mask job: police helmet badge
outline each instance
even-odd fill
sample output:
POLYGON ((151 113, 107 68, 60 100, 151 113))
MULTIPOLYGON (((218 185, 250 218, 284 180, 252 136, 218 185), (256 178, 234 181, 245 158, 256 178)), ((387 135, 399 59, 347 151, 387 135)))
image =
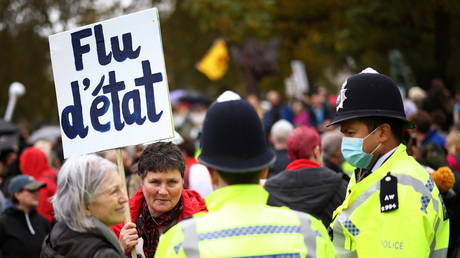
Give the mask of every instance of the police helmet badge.
MULTIPOLYGON (((344 83, 343 83, 341 88, 339 97, 337 98, 336 105, 336 111, 339 111, 339 109, 343 108, 344 101, 347 99, 346 94, 345 96, 347 89, 345 88, 347 84, 348 79, 347 81, 346 79, 344 83)), ((375 69, 368 67, 367 68, 360 72, 361 73, 373 73, 378 74, 378 73, 375 69)))
POLYGON ((347 81, 345 81, 342 86, 340 92, 340 94, 336 102, 336 111, 339 111, 340 108, 343 108, 343 104, 344 102, 347 98, 345 94, 347 89, 345 87, 347 83, 347 81))

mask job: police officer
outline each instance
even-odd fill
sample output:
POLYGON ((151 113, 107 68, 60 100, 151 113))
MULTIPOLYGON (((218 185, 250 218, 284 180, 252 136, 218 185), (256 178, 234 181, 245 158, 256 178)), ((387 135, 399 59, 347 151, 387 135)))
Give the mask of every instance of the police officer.
POLYGON ((250 104, 240 98, 237 94, 227 91, 208 110, 203 127, 202 150, 199 161, 210 168, 213 184, 216 190, 208 196, 206 202, 209 213, 186 220, 178 224, 161 237, 155 257, 294 257, 335 257, 335 252, 326 230, 320 221, 309 215, 284 208, 266 206, 268 194, 259 184, 260 175, 267 172, 269 167, 274 161, 274 155, 267 145, 261 123, 255 111, 250 104))
POLYGON ((358 74, 349 77, 342 87, 337 101, 336 114, 331 124, 340 126, 343 137, 341 148, 344 158, 357 168, 349 183, 346 197, 342 205, 336 209, 331 227, 333 235, 333 244, 339 257, 446 257, 449 234, 449 221, 439 192, 428 173, 411 157, 406 152, 406 147, 402 142, 403 129, 413 126, 406 119, 400 93, 394 82, 388 77, 369 68, 358 74))

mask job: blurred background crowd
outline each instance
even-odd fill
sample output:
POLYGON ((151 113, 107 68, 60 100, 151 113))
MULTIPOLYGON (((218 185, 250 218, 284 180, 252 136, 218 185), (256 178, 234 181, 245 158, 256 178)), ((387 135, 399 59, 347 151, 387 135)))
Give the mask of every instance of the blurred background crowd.
MULTIPOLYGON (((271 145, 278 158, 270 170, 268 179, 284 170, 291 161, 288 154, 288 138, 296 127, 312 127, 322 140, 318 144, 321 148, 323 165, 341 174, 347 182, 355 169, 344 160, 340 151, 342 135, 336 126, 328 126, 334 114, 337 96, 335 92, 330 92, 322 86, 311 93, 304 94, 302 98, 284 98, 281 92, 270 90, 260 99, 254 94, 247 95, 246 100, 255 108, 264 127, 266 139, 271 145)), ((434 78, 430 88, 425 90, 418 86, 410 87, 406 92, 401 88, 407 118, 415 124, 416 128, 407 130, 404 141, 410 153, 430 172, 446 166, 450 167, 455 173, 456 179, 460 174, 460 94, 451 93, 441 78, 434 78)), ((64 163, 59 126, 55 125, 43 126, 32 132, 27 128, 2 120, 0 150, 0 176, 3 195, 9 195, 6 187, 9 179, 17 174, 24 173, 32 175, 37 179, 42 177, 46 180, 55 180, 60 167, 64 163)), ((212 103, 211 98, 202 93, 181 89, 171 91, 171 102, 173 110, 176 135, 173 141, 182 151, 187 167, 194 167, 196 176, 190 179, 186 173, 186 186, 195 189, 203 196, 208 195, 212 190, 206 168, 195 160, 199 153, 201 128, 208 108, 212 103)), ((136 175, 138 159, 144 149, 143 145, 124 147, 123 158, 130 194, 135 193, 140 183, 136 175)), ((100 153, 100 155, 116 163, 115 150, 100 153)), ((2 200, 0 207, 4 209, 5 204, 2 200)))
MULTIPOLYGON (((154 6, 159 7, 165 57, 176 136, 173 142, 179 146, 186 161, 185 188, 195 189, 204 197, 213 191, 207 168, 197 162, 201 129, 207 110, 217 95, 228 89, 238 92, 255 108, 264 127, 266 136, 277 156, 277 161, 270 170, 268 178, 280 173, 293 161, 288 149, 288 139, 294 129, 304 126, 314 129, 320 140, 317 145, 321 151, 321 165, 338 173, 346 184, 355 170, 341 156, 341 133, 333 126, 327 127, 333 116, 340 87, 348 76, 370 66, 394 79, 400 88, 406 115, 417 127, 406 132, 404 141, 410 153, 432 174, 448 166, 453 172, 440 175, 437 182, 445 198, 451 221, 451 238, 457 238, 460 226, 457 221, 460 216, 457 194, 460 190, 460 81, 457 62, 460 56, 458 31, 460 19, 460 3, 456 1, 423 1, 414 5, 409 1, 369 1, 233 0, 121 0, 103 1, 81 0, 75 1, 47 0, 43 1, 3 0, 0 4, 0 105, 0 185, 0 212, 15 204, 9 199, 8 181, 17 174, 26 174, 47 185, 40 192, 38 212, 52 223, 52 209, 48 199, 55 192, 57 175, 64 161, 47 38, 51 34, 154 6)), ((137 171, 137 162, 145 146, 127 146, 123 151, 123 161, 127 178, 128 192, 131 197, 141 184, 137 171)), ((116 161, 114 150, 99 154, 109 160, 116 161)))

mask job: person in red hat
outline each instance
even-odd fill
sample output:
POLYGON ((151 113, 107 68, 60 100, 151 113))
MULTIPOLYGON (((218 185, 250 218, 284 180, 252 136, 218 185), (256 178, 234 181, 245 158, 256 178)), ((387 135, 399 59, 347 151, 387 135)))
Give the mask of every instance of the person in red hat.
POLYGON ((39 214, 46 218, 50 223, 54 221, 53 214, 53 208, 50 199, 56 192, 56 173, 54 169, 49 165, 47 156, 43 151, 36 147, 29 147, 24 150, 20 156, 20 168, 23 174, 29 175, 38 181, 46 184, 46 187, 45 187, 39 191, 39 202, 37 210, 39 214))

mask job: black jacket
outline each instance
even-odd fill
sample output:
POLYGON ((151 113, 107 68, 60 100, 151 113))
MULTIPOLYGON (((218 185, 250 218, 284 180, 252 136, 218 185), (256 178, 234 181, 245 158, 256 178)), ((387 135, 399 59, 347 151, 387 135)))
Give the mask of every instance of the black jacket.
POLYGON ((50 230, 49 222, 34 210, 31 211, 28 215, 28 221, 26 218, 26 214, 21 210, 20 210, 13 207, 6 209, 0 217, 0 257, 3 258, 9 257, 20 258, 30 258, 39 257, 40 252, 43 240, 50 230))
POLYGON ((275 154, 276 158, 276 160, 274 164, 269 168, 269 171, 268 178, 270 178, 276 175, 280 172, 284 170, 289 163, 290 161, 288 157, 288 154, 286 149, 282 149, 284 150, 273 150, 275 154))
POLYGON ((71 229, 63 222, 58 222, 53 228, 50 234, 46 238, 43 244, 41 258, 59 258, 63 257, 70 258, 118 258, 125 257, 117 239, 113 232, 106 226, 97 220, 96 227, 91 229, 90 232, 77 232, 71 229))
POLYGON ((348 183, 350 181, 350 177, 346 174, 343 171, 340 167, 326 159, 322 162, 324 163, 324 167, 326 167, 337 173, 342 176, 343 179, 348 183))
POLYGON ((269 194, 268 205, 277 206, 286 206, 294 210, 305 212, 310 214, 321 220, 327 228, 332 220, 332 213, 343 201, 346 194, 347 182, 343 179, 341 175, 325 167, 319 167, 317 168, 305 168, 297 170, 289 170, 281 172, 277 175, 267 180, 265 187, 269 194))

